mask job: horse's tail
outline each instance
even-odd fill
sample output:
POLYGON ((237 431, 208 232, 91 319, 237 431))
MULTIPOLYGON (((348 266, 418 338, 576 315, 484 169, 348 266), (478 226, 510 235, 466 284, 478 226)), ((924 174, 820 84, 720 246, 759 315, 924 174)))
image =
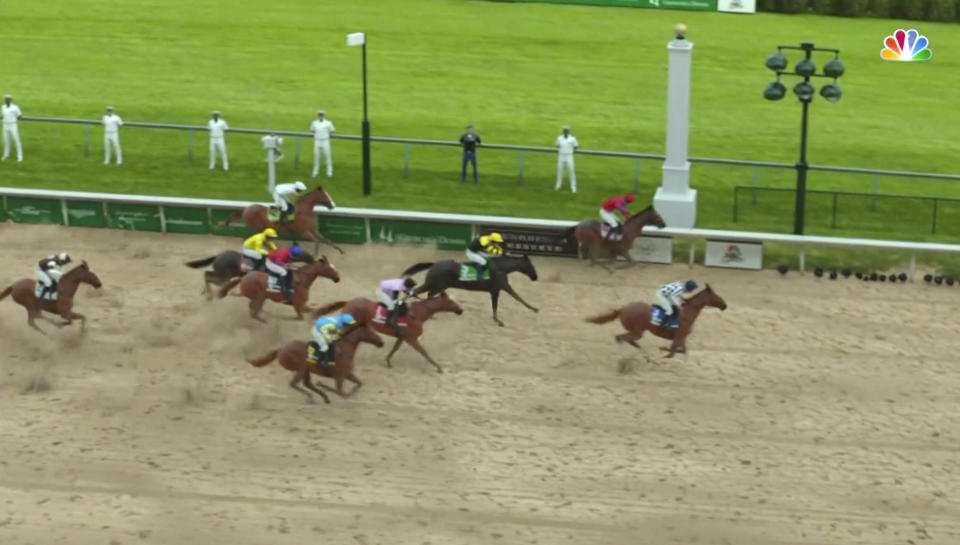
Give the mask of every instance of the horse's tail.
POLYGON ((423 262, 414 265, 405 270, 402 274, 402 276, 408 276, 429 269, 436 263, 432 262, 423 262))
POLYGON ((224 228, 230 225, 234 221, 240 219, 242 215, 242 211, 238 210, 235 210, 223 221, 216 226, 220 229, 224 228))
POLYGON ((573 236, 576 229, 578 225, 575 225, 565 230, 558 235, 557 236, 557 240, 562 240, 560 241, 569 240, 573 236))
POLYGON ((273 349, 259 358, 250 359, 246 359, 247 362, 255 367, 263 367, 275 360, 279 352, 279 349, 273 349))
POLYGON ((0 293, 0 300, 2 300, 9 296, 12 292, 13 288, 13 285, 10 285, 1 292, 0 293))
POLYGON ((318 318, 321 316, 333 311, 341 308, 347 304, 347 301, 339 301, 329 304, 314 311, 314 319, 318 318))
POLYGON ((202 268, 211 265, 215 260, 217 256, 211 256, 211 257, 190 261, 185 263, 188 267, 195 268, 202 268))
POLYGON ((623 307, 610 311, 604 314, 588 318, 584 321, 591 323, 596 324, 602 324, 610 322, 616 319, 619 315, 623 307))
POLYGON ((234 278, 232 279, 221 287, 218 292, 218 298, 222 298, 226 296, 229 292, 232 289, 240 283, 243 277, 239 278, 234 278))

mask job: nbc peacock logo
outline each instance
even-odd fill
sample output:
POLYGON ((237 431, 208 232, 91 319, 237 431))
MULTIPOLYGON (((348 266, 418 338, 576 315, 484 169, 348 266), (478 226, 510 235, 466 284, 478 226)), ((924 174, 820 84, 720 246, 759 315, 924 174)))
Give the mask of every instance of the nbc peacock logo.
POLYGON ((884 47, 881 51, 881 56, 884 61, 929 61, 933 55, 932 51, 929 47, 929 41, 927 37, 920 35, 918 31, 914 29, 906 30, 898 29, 891 35, 886 37, 884 41, 884 47))

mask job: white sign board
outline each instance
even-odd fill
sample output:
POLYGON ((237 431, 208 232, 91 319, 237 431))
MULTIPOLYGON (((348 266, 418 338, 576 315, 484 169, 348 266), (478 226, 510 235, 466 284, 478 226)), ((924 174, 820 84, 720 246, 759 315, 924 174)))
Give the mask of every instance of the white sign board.
POLYGON ((347 39, 346 40, 347 46, 365 45, 365 33, 361 32, 356 32, 347 35, 347 39))
POLYGON ((672 263, 672 237, 648 236, 644 235, 636 239, 629 253, 631 258, 637 261, 667 264, 672 263))
POLYGON ((706 240, 705 266, 760 270, 762 268, 763 258, 762 243, 756 243, 736 241, 706 240))
POLYGON ((724 12, 743 13, 747 13, 752 14, 756 12, 756 0, 718 0, 718 11, 724 12))

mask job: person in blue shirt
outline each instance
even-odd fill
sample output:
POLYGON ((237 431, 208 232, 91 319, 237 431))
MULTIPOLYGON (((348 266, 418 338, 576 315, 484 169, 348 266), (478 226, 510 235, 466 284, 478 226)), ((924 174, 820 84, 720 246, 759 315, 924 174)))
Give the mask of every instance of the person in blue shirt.
POLYGON ((337 314, 339 315, 325 316, 318 318, 312 327, 311 332, 314 342, 308 344, 308 357, 319 365, 327 365, 331 355, 332 349, 332 344, 339 336, 346 325, 351 325, 357 323, 354 317, 350 314, 337 314))

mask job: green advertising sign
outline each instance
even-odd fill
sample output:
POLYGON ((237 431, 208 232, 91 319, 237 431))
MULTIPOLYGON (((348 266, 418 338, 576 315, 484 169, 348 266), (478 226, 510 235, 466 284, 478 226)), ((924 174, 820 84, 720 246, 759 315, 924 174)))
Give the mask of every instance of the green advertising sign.
POLYGON ((341 243, 364 244, 367 242, 366 224, 364 219, 358 218, 324 217, 320 216, 317 223, 319 233, 334 242, 341 243))
POLYGON ((371 239, 376 242, 381 242, 407 244, 435 244, 441 249, 463 249, 471 242, 471 226, 463 224, 448 224, 393 220, 386 220, 370 219, 370 229, 371 239))
POLYGON ((228 226, 224 228, 219 228, 218 225, 225 221, 227 217, 235 212, 239 212, 239 209, 225 209, 211 208, 211 232, 216 235, 242 237, 247 237, 253 234, 248 231, 243 222, 239 217, 228 226))
POLYGON ((63 224, 63 217, 61 203, 57 200, 11 197, 7 197, 7 212, 9 216, 14 222, 21 223, 63 224))
POLYGON ((167 232, 205 234, 210 233, 207 208, 201 208, 164 206, 164 213, 166 228, 167 232))
POLYGON ((107 223, 103 203, 90 201, 70 201, 66 201, 68 222, 70 226, 89 227, 106 227, 107 223))
POLYGON ((159 210, 158 206, 146 205, 127 204, 107 203, 109 226, 113 228, 134 230, 137 231, 162 231, 162 227, 159 210))
POLYGON ((506 0, 520 2, 593 5, 619 7, 657 8, 685 10, 694 10, 717 11, 718 0, 506 0))
POLYGON ((7 222, 6 204, 6 200, 4 196, 0 196, 0 222, 7 222))

